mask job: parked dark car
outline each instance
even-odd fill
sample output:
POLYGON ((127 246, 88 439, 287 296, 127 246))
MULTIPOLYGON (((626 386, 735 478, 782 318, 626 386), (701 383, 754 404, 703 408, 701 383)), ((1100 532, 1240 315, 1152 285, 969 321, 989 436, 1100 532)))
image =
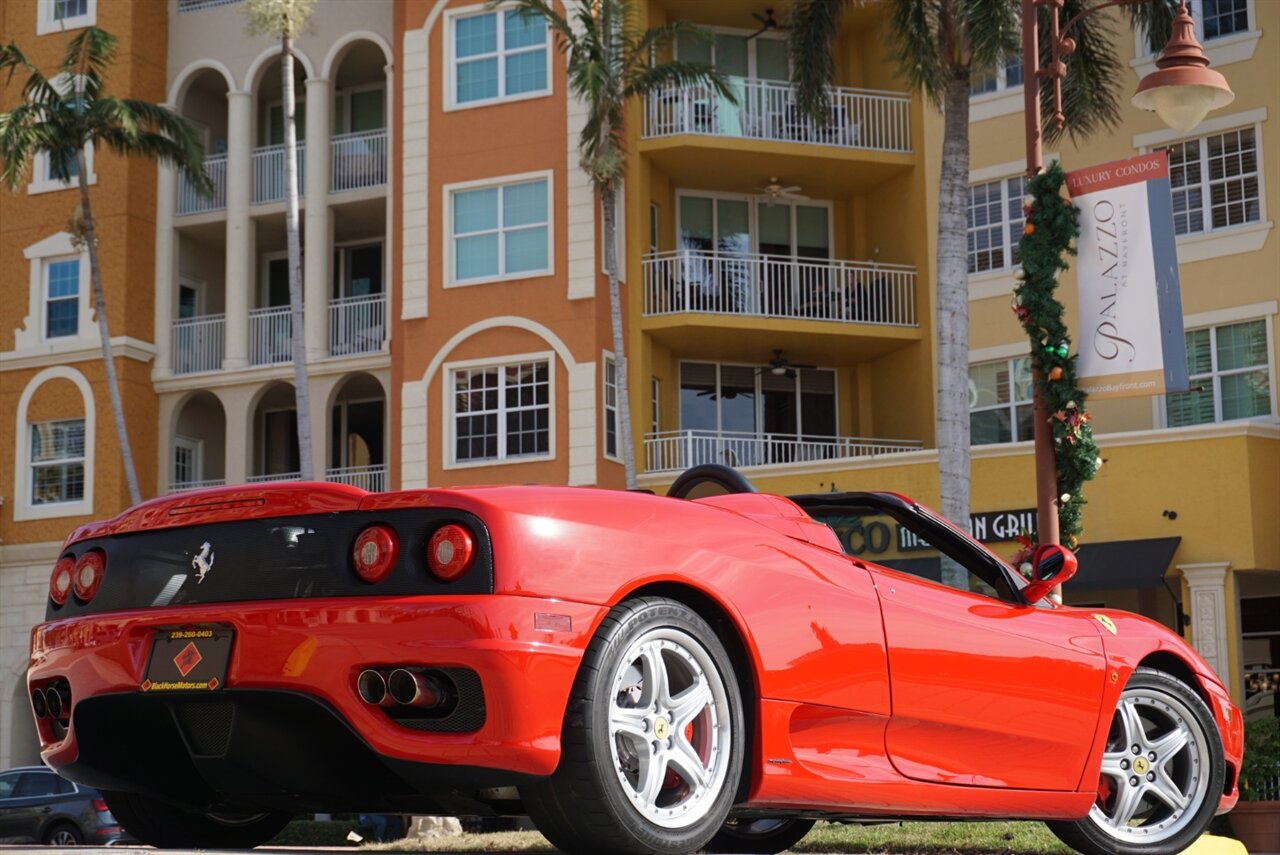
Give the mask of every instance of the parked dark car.
POLYGON ((62 846, 84 844, 112 844, 133 839, 121 827, 98 792, 94 789, 78 785, 59 776, 45 766, 28 766, 0 772, 0 843, 39 843, 62 846))

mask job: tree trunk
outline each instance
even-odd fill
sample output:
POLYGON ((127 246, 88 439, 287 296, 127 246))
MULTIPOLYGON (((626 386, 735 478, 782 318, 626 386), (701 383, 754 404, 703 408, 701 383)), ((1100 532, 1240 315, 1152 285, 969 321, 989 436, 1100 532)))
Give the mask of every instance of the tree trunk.
MULTIPOLYGON (((286 221, 292 352, 294 370, 297 436, 301 479, 313 480, 312 451, 303 298, 301 276, 301 260, 295 112, 294 63, 291 49, 293 40, 287 36, 282 36, 282 108, 284 128, 286 210, 286 221)), ((312 307, 313 311, 319 311, 324 307, 312 307)), ((312 248, 319 253, 324 248, 312 248)))
MULTIPOLYGON (((91 286, 101 341, 107 383, 114 421, 119 442, 123 468, 132 506, 141 503, 141 495, 138 483, 111 346, 98 254, 94 220, 91 208, 88 184, 88 169, 83 147, 77 152, 78 182, 81 197, 83 238, 88 249, 91 271, 91 286)), ((86 446, 92 446, 95 440, 93 436, 85 436, 86 446)))
POLYGON ((616 195, 613 187, 601 187, 600 192, 603 226, 604 260, 609 282, 610 313, 615 364, 615 379, 617 394, 616 433, 619 452, 623 462, 627 489, 635 489, 637 485, 636 474, 635 448, 632 439, 628 370, 622 316, 618 270, 615 212, 616 195))
MULTIPOLYGON (((936 271, 938 363, 937 420, 941 510, 944 516, 962 528, 968 528, 970 509, 970 437, 968 355, 967 225, 969 166, 969 75, 954 73, 948 79, 944 96, 944 135, 940 183, 936 271)), ((945 567, 943 582, 967 589, 967 579, 946 579, 946 572, 964 572, 958 568, 945 567)))

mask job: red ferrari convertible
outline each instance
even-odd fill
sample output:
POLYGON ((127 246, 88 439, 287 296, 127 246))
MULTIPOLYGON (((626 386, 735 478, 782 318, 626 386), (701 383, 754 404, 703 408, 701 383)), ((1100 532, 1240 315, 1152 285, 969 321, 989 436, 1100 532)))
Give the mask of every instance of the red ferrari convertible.
POLYGON ((796 843, 817 820, 874 821, 890 818, 1028 818, 1044 820, 1066 842, 1083 853, 1175 853, 1236 802, 1242 720, 1217 676, 1179 636, 1131 613, 1057 607, 1045 595, 1074 572, 1075 558, 1057 546, 1039 550, 1030 582, 945 520, 896 493, 836 493, 785 498, 757 493, 739 473, 714 465, 685 472, 666 496, 576 488, 494 487, 374 494, 326 483, 224 488, 158 499, 72 533, 51 575, 47 621, 32 631, 28 687, 46 762, 62 775, 100 790, 118 820, 139 839, 160 846, 244 847, 270 840, 294 812, 321 810, 474 815, 527 814, 556 846, 573 853, 779 852, 796 843))

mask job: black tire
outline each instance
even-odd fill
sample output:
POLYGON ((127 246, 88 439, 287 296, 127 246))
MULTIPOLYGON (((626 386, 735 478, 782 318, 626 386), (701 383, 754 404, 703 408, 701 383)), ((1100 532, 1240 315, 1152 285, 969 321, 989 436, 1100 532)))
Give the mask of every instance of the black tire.
POLYGON ((213 848, 244 849, 256 847, 274 838, 293 819, 291 814, 279 812, 241 813, 211 813, 187 812, 166 803, 134 793, 102 791, 101 795, 121 826, 142 842, 160 848, 213 848))
POLYGON ((41 841, 44 845, 62 847, 83 845, 85 837, 81 829, 73 823, 67 822, 59 822, 51 826, 45 831, 41 841))
POLYGON ((651 597, 621 603, 602 622, 587 649, 570 696, 562 732, 562 755, 558 768, 548 780, 521 788, 523 803, 540 831, 557 847, 567 853, 627 853, 631 855, 677 855, 694 851, 705 845, 723 825, 738 789, 745 741, 741 695, 725 648, 707 623, 687 606, 668 599, 651 597))
POLYGON ((1221 737, 1209 708, 1193 689, 1170 674, 1140 666, 1126 684, 1108 734, 1098 797, 1089 815, 1075 822, 1047 822, 1049 829, 1071 848, 1086 855, 1173 855, 1185 849, 1203 833, 1214 816, 1224 787, 1225 769, 1221 737), (1185 798, 1186 806, 1179 810, 1172 803, 1185 798), (1177 745, 1161 755, 1159 748, 1169 744, 1177 745))
POLYGON ((789 849, 805 837, 815 824, 813 820, 778 818, 745 818, 740 820, 730 819, 705 846, 707 853, 738 853, 742 855, 776 855, 789 849))

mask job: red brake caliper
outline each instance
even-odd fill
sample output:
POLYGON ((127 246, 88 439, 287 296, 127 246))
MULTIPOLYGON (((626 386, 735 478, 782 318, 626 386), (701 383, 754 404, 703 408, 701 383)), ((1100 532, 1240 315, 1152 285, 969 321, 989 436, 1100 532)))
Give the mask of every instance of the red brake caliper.
POLYGON ((1098 787, 1098 804, 1103 806, 1108 803, 1111 798, 1114 794, 1114 785, 1111 779, 1105 775, 1101 775, 1098 787))

